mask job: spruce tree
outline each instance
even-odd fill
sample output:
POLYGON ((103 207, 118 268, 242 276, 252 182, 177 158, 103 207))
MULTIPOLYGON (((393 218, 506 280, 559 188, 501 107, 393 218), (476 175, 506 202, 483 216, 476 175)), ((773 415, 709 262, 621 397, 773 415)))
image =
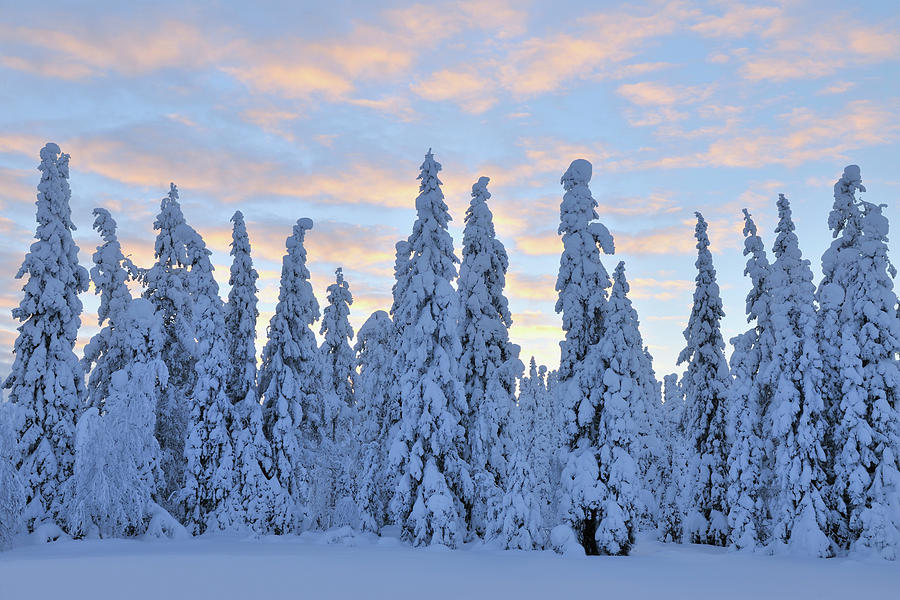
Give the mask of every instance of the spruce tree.
POLYGON ((825 455, 821 443, 825 429, 824 406, 821 394, 822 379, 821 362, 815 336, 816 316, 814 302, 814 289, 809 261, 802 258, 788 200, 779 194, 778 205, 779 219, 774 247, 775 260, 771 270, 771 319, 774 335, 772 356, 765 375, 773 394, 767 416, 775 453, 772 457, 773 485, 776 491, 769 508, 772 519, 772 544, 788 546, 801 553, 824 557, 832 553, 826 533, 829 521, 823 494, 827 484, 824 469, 825 455))
POLYGON ((496 522, 500 496, 505 486, 506 462, 509 451, 508 415, 515 404, 515 382, 524 368, 518 357, 519 347, 510 342, 508 330, 512 321, 504 291, 508 259, 504 245, 496 238, 492 214, 486 202, 491 196, 487 189, 489 178, 483 176, 472 186, 472 199, 466 213, 458 289, 461 314, 459 323, 460 341, 463 349, 460 366, 468 410, 463 419, 466 436, 467 457, 475 486, 475 497, 467 508, 469 525, 477 535, 495 534, 486 530, 489 523, 496 522))
POLYGON ((46 518, 64 525, 69 480, 73 472, 75 419, 85 395, 82 367, 73 350, 80 323, 82 304, 77 295, 88 289, 88 273, 78 262, 78 249, 71 236, 75 227, 71 219, 69 178, 69 155, 61 152, 56 143, 47 143, 40 153, 41 180, 38 186, 36 238, 16 275, 17 280, 27 275, 23 299, 12 312, 13 318, 21 322, 13 350, 15 357, 10 374, 2 385, 8 392, 7 401, 20 406, 23 413, 15 435, 18 442, 16 466, 26 490, 27 516, 29 527, 46 518))
POLYGON ((82 535, 96 532, 105 537, 143 534, 157 508, 155 501, 163 479, 159 461, 160 448, 155 436, 156 404, 161 389, 167 385, 168 372, 159 354, 163 338, 159 320, 150 301, 138 299, 128 302, 115 321, 125 335, 125 352, 128 358, 122 368, 113 372, 106 387, 107 393, 101 398, 104 411, 102 417, 96 406, 92 406, 79 418, 77 430, 77 447, 73 483, 73 505, 69 518, 72 531, 82 535))
POLYGON ((605 356, 598 349, 603 337, 609 277, 600 260, 600 248, 609 253, 614 253, 614 241, 604 226, 595 221, 597 204, 589 189, 592 168, 588 160, 574 160, 561 179, 565 192, 560 208, 560 231, 564 247, 556 286, 559 296, 555 311, 561 312, 565 337, 561 344, 558 397, 565 415, 566 454, 562 461, 561 486, 559 509, 563 522, 568 525, 587 554, 601 553, 596 536, 603 509, 599 502, 601 496, 597 430, 591 422, 599 402, 597 394, 598 379, 606 370, 605 356))
POLYGON ((319 405, 322 394, 322 366, 321 355, 311 326, 319 317, 319 307, 309 281, 310 274, 306 264, 307 255, 303 244, 306 233, 313 226, 309 218, 300 218, 286 242, 287 252, 283 259, 279 297, 275 312, 268 327, 268 339, 263 350, 259 378, 259 387, 263 402, 263 422, 266 435, 272 445, 274 473, 287 499, 273 519, 273 528, 277 533, 296 532, 304 525, 310 490, 310 478, 322 424, 322 415, 319 405))
POLYGON ((458 330, 458 297, 450 282, 456 277, 456 258, 447 228, 450 216, 441 191, 438 173, 441 167, 429 150, 421 167, 419 195, 416 200, 417 218, 408 241, 411 256, 404 270, 409 284, 399 298, 394 317, 399 329, 397 369, 394 376, 399 379, 402 411, 400 432, 392 450, 392 457, 399 472, 398 482, 391 503, 391 512, 402 529, 401 536, 416 545, 437 544, 455 547, 466 531, 464 502, 473 495, 473 485, 468 466, 463 457, 464 432, 460 422, 467 409, 463 387, 459 377, 460 344, 458 330))
POLYGON ((184 454, 191 400, 196 381, 195 355, 196 349, 193 315, 194 310, 187 280, 189 263, 185 241, 188 230, 178 200, 178 192, 174 184, 170 184, 170 192, 161 202, 160 212, 154 223, 154 229, 158 230, 154 251, 156 262, 152 267, 141 273, 141 280, 145 287, 143 297, 153 303, 162 322, 163 338, 161 354, 169 374, 168 384, 157 405, 156 436, 161 448, 161 459, 165 482, 162 494, 163 506, 173 514, 180 516, 177 495, 184 487, 184 454))
POLYGON ((250 244, 242 212, 236 211, 232 217, 233 228, 230 254, 233 258, 229 278, 230 289, 225 309, 226 344, 229 358, 226 393, 232 406, 231 436, 233 440, 241 511, 247 527, 255 534, 267 534, 276 513, 276 505, 283 503, 278 482, 268 476, 272 470, 271 449, 263 433, 262 414, 256 383, 256 324, 258 316, 257 280, 259 275, 253 267, 250 244))
POLYGON ((724 314, 709 246, 706 221, 697 211, 696 239, 698 251, 696 284, 691 315, 684 334, 686 346, 679 355, 677 364, 688 363, 681 384, 685 399, 683 425, 687 441, 689 494, 686 505, 690 507, 685 519, 684 534, 691 542, 724 545, 728 534, 726 493, 728 477, 727 415, 728 411, 727 395, 730 384, 730 373, 723 353, 724 345, 720 329, 720 321, 724 314))
POLYGON ((755 548, 766 544, 768 539, 767 526, 768 494, 772 476, 767 455, 772 457, 770 423, 766 419, 771 391, 764 375, 772 358, 774 343, 772 322, 771 270, 762 241, 750 213, 744 208, 744 256, 748 257, 744 271, 751 281, 751 289, 746 298, 747 321, 752 324, 752 328, 731 340, 734 350, 731 357, 731 373, 734 379, 729 394, 728 437, 730 441, 727 500, 728 506, 729 544, 736 548, 755 548))
POLYGON ((353 501, 351 457, 355 454, 355 440, 351 431, 355 406, 354 384, 355 374, 355 357, 350 344, 354 334, 348 319, 353 298, 340 266, 335 272, 335 282, 327 287, 327 303, 324 309, 320 332, 324 339, 321 346, 323 391, 321 401, 322 424, 313 479, 312 500, 309 507, 317 525, 322 528, 344 525, 357 526, 358 512, 353 501))
POLYGON ((549 463, 547 459, 549 413, 542 379, 533 357, 530 364, 529 375, 520 379, 518 402, 511 412, 509 423, 509 456, 505 476, 506 486, 500 498, 496 525, 491 527, 499 532, 499 539, 505 548, 528 550, 543 548, 547 541, 546 507, 549 503, 549 463))
POLYGON ((888 222, 882 213, 882 206, 863 202, 853 207, 860 211, 859 257, 852 277, 845 282, 844 314, 847 318, 840 329, 842 386, 839 405, 835 406, 836 418, 834 440, 837 445, 834 463, 834 496, 837 501, 838 515, 837 542, 847 549, 874 553, 894 561, 900 551, 900 457, 900 376, 897 359, 900 348, 900 325, 896 317, 897 296, 893 290, 893 281, 896 271, 887 258, 888 222))
POLYGON ((197 345, 196 380, 192 396, 185 447, 185 485, 180 495, 186 527, 196 534, 209 530, 231 530, 240 525, 241 519, 234 446, 231 434, 233 415, 233 407, 226 393, 229 367, 229 356, 227 347, 224 305, 219 295, 219 288, 214 276, 209 251, 198 233, 186 225, 183 231, 189 266, 187 281, 193 307, 194 327, 197 345))
POLYGON ((126 260, 122 253, 116 232, 116 222, 105 208, 95 208, 93 212, 95 219, 93 226, 100 234, 103 242, 97 249, 93 257, 94 266, 90 272, 95 291, 100 297, 100 305, 98 309, 98 323, 102 328, 85 347, 82 362, 85 372, 89 373, 87 385, 87 406, 96 408, 104 413, 103 401, 107 396, 112 373, 124 367, 131 358, 128 347, 131 333, 123 330, 120 320, 132 299, 127 283, 129 277, 124 264, 126 260))
POLYGON ((683 425, 684 397, 678 379, 678 375, 674 373, 664 376, 663 399, 661 426, 662 437, 666 440, 661 475, 661 486, 662 492, 659 497, 660 509, 658 520, 658 535, 660 540, 666 542, 683 542, 683 521, 685 510, 686 487, 687 451, 683 425))
POLYGON ((357 406, 354 433, 358 441, 357 457, 356 502, 360 512, 360 524, 363 530, 377 532, 388 523, 388 506, 396 481, 395 473, 390 467, 388 452, 400 418, 400 401, 392 392, 394 379, 392 369, 394 350, 394 327, 389 315, 383 311, 376 311, 370 316, 359 330, 355 348, 358 370, 355 387, 357 406))

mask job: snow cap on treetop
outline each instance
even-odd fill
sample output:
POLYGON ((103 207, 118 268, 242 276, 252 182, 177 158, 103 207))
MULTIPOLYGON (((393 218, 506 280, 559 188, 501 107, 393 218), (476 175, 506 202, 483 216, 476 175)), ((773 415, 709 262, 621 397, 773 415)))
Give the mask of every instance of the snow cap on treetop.
POLYGON ((860 168, 858 165, 847 165, 844 169, 842 177, 842 181, 847 184, 849 184, 848 187, 852 189, 855 188, 862 192, 866 191, 865 187, 862 184, 860 168))
POLYGON ((573 186, 581 184, 588 184, 592 176, 592 166, 590 162, 584 159, 577 159, 572 162, 567 170, 562 177, 560 183, 564 185, 569 184, 569 186, 573 186))
POLYGON ((486 191, 486 187, 490 180, 489 177, 481 176, 478 180, 472 187, 472 191, 473 195, 477 197, 481 193, 485 194, 485 198, 490 198, 490 193, 486 191))
POLYGON ((230 220, 233 222, 235 222, 239 220, 243 220, 243 215, 241 211, 240 210, 236 210, 230 220))
POLYGON ((297 226, 302 230, 311 230, 313 227, 313 221, 309 218, 300 218, 297 222, 297 226))
POLYGON ((61 149, 57 144, 52 142, 48 142, 40 152, 40 156, 42 160, 49 160, 55 158, 61 154, 61 149))
POLYGON ((179 196, 178 197, 178 193, 177 186, 173 183, 175 182, 170 182, 170 187, 169 196, 172 198, 177 200, 179 196))

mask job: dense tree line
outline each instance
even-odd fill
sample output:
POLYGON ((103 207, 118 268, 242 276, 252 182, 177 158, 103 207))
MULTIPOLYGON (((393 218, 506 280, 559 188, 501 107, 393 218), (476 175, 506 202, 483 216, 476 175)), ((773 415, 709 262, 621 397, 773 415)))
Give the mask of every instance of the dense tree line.
POLYGON ((394 525, 409 544, 452 546, 477 539, 511 548, 628 555, 640 530, 655 531, 661 540, 823 556, 867 551, 893 560, 900 546, 900 319, 887 248, 888 223, 880 206, 863 201, 859 167, 848 166, 837 183, 828 224, 835 239, 822 258, 823 281, 815 288, 810 262, 801 253, 788 199, 780 194, 771 263, 752 216, 744 209, 748 331, 733 338, 730 365, 719 326, 724 314, 704 216, 697 212, 697 284, 680 359, 684 374, 666 376, 663 391, 641 336, 623 261, 609 275, 601 256, 615 253, 614 237, 600 221, 589 185, 593 166, 580 158, 564 173, 559 232, 564 242, 556 288, 564 333, 560 363, 553 371, 531 359, 527 372, 508 336, 512 320, 504 290, 509 256, 494 230, 487 176, 475 182, 465 220, 461 260, 455 253, 437 162, 429 150, 421 167, 411 236, 397 243, 392 307, 372 314, 355 336, 348 320, 354 297, 340 267, 321 311, 310 282, 305 240, 314 223, 301 217, 286 242, 278 300, 257 365, 257 276, 243 214, 234 213, 228 298, 222 301, 204 240, 183 218, 175 185, 161 201, 152 266, 134 265, 122 252, 112 214, 96 208, 94 226, 100 236, 90 273, 78 264, 69 204, 68 157, 52 142, 41 149, 35 240, 17 276, 25 279, 23 299, 12 315, 21 323, 0 415, 0 545, 27 531, 41 538, 201 534, 214 531, 248 531, 261 536, 342 527, 377 532, 394 525), (91 282, 100 299, 99 325, 80 360, 74 352, 82 308, 79 296, 91 282), (320 318, 321 347, 312 329, 320 318))

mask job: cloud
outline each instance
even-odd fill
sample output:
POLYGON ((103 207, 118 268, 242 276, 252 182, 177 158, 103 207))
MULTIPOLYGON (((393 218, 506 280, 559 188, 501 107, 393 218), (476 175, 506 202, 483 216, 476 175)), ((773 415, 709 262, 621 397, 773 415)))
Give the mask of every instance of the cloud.
POLYGON ((697 102, 708 98, 712 91, 712 86, 696 86, 668 85, 658 82, 645 81, 631 84, 624 84, 618 87, 617 92, 631 102, 641 106, 669 106, 677 104, 697 102))
POLYGON ((771 22, 782 15, 782 9, 777 6, 761 6, 757 4, 745 4, 734 2, 725 3, 726 10, 721 14, 701 17, 698 22, 689 28, 693 31, 705 37, 736 39, 763 31, 770 26, 771 22))
POLYGON ((511 298, 533 301, 555 302, 557 295, 555 288, 556 282, 556 276, 548 274, 528 274, 514 271, 510 271, 507 275, 506 282, 506 294, 511 298))
POLYGON ((444 69, 431 74, 429 78, 417 84, 412 85, 411 89, 421 97, 428 100, 435 101, 454 100, 458 102, 465 111, 475 114, 483 113, 494 105, 497 101, 496 97, 484 95, 485 85, 484 79, 473 71, 453 71, 444 69))

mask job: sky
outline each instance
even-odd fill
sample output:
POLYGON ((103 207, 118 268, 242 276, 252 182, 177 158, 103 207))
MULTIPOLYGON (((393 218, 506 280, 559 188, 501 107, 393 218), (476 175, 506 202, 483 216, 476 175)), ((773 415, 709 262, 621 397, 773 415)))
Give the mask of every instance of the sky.
MULTIPOLYGON (((372 311, 390 306, 394 244, 412 231, 419 165, 430 147, 439 163, 458 256, 472 183, 487 175, 497 233, 510 255, 507 290, 514 321, 510 336, 528 357, 554 368, 559 363, 560 317, 553 310, 561 244, 558 236, 560 177, 572 160, 583 157, 593 163, 592 189, 600 219, 615 237, 616 254, 602 258, 609 273, 622 260, 658 377, 674 371, 690 309, 695 277, 694 211, 706 217, 726 314, 722 324, 725 341, 747 328, 741 208, 750 209, 770 250, 779 192, 791 199, 801 247, 819 280, 821 254, 832 239, 826 224, 835 182, 846 164, 860 164, 869 202, 886 204, 885 214, 895 223, 900 219, 900 6, 893 0, 849 3, 826 0, 621 2, 467 0, 455 2, 192 2, 0 2, 0 377, 9 371, 16 325, 9 311, 20 302, 22 282, 13 278, 33 238, 40 147, 52 140, 70 155, 73 218, 81 263, 88 268, 99 238, 91 228, 93 206, 107 207, 118 221, 123 248, 141 266, 153 263, 153 221, 171 181, 178 185, 186 219, 210 245, 223 298, 227 293, 231 214, 244 212, 260 281, 259 348, 275 306, 285 239, 300 216, 314 219, 306 240, 313 285, 321 306, 336 267, 342 266, 355 298, 350 321, 357 330, 372 311)), ((94 290, 85 294, 79 349, 97 330, 94 290)))

